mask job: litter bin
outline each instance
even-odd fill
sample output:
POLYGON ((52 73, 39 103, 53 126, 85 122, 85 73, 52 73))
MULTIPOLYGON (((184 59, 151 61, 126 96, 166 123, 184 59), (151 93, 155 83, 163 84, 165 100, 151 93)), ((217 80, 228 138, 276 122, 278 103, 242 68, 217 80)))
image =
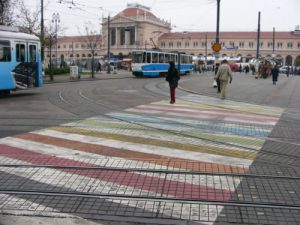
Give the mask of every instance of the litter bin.
POLYGON ((70 66, 70 79, 79 79, 79 73, 78 66, 70 66))

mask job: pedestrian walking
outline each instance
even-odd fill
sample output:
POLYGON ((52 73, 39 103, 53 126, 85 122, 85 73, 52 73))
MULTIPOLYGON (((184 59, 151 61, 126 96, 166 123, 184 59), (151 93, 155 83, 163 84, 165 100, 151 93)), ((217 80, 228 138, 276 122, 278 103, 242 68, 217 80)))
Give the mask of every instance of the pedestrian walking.
POLYGON ((277 65, 275 65, 272 70, 271 72, 272 76, 273 85, 276 85, 276 83, 278 80, 279 70, 277 65))
POLYGON ((228 81, 231 83, 232 81, 232 72, 229 65, 227 60, 223 60, 221 63, 221 64, 216 75, 215 74, 215 79, 219 79, 220 80, 221 90, 221 99, 225 99, 226 95, 226 92, 228 81))
POLYGON ((174 104, 175 102, 175 89, 176 89, 178 85, 178 81, 180 78, 178 70, 175 68, 175 64, 172 60, 170 63, 169 61, 169 67, 166 79, 166 81, 168 81, 170 89, 170 104, 174 104))
MULTIPOLYGON (((221 91, 220 81, 218 77, 216 80, 217 86, 217 93, 220 93, 221 91)), ((220 64, 218 63, 216 63, 215 72, 215 76, 217 74, 219 67, 220 64)))

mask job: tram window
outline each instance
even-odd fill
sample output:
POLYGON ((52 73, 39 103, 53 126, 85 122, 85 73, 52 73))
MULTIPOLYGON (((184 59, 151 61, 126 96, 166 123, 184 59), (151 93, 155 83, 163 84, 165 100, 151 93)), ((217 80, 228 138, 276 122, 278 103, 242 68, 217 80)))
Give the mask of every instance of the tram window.
POLYGON ((16 60, 19 62, 24 62, 25 60, 25 45, 23 44, 17 44, 16 47, 16 60))
POLYGON ((0 61, 3 62, 11 61, 11 59, 10 42, 8 41, 0 41, 0 61))
POLYGON ((133 63, 142 63, 143 56, 141 52, 135 52, 133 55, 133 63))
POLYGON ((170 54, 165 54, 165 63, 168 63, 170 60, 170 54))
POLYGON ((158 53, 152 53, 152 63, 158 63, 158 53))
POLYGON ((159 53, 159 63, 164 63, 164 53, 159 53))
POLYGON ((181 62, 182 64, 186 64, 187 62, 187 56, 183 55, 181 57, 181 62))
POLYGON ((171 54, 170 57, 170 61, 172 61, 172 62, 176 63, 175 55, 173 54, 171 54))
POLYGON ((151 53, 148 52, 147 55, 147 63, 151 63, 151 53))
POLYGON ((143 60, 142 58, 143 61, 141 62, 146 63, 146 58, 147 56, 145 51, 143 54, 143 60))
POLYGON ((29 48, 30 53, 29 56, 29 62, 36 62, 36 46, 34 45, 30 45, 29 48))

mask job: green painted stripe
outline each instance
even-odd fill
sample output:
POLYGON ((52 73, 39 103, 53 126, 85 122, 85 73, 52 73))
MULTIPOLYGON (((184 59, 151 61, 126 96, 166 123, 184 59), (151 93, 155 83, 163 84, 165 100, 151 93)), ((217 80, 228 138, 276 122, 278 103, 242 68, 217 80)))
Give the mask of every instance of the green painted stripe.
MULTIPOLYGON (((188 137, 200 138, 211 141, 223 142, 224 144, 228 143, 232 143, 234 144, 251 146, 262 147, 265 141, 260 139, 255 139, 243 138, 239 136, 227 135, 229 136, 220 136, 217 134, 211 133, 203 133, 186 131, 182 131, 179 133, 188 137)), ((111 122, 95 120, 87 119, 89 120, 85 120, 77 122, 77 123, 86 125, 91 126, 99 127, 100 126, 103 128, 109 128, 113 129, 113 128, 130 130, 143 131, 159 133, 164 134, 171 134, 168 132, 158 131, 157 129, 149 128, 138 125, 130 124, 131 125, 115 122, 111 122)))
POLYGON ((231 136, 219 136, 219 134, 209 133, 200 133, 186 132, 182 133, 184 134, 198 138, 202 138, 210 141, 214 141, 221 142, 225 144, 227 143, 231 143, 235 144, 251 146, 262 147, 265 141, 266 140, 258 139, 254 139, 242 138, 244 137, 229 135, 231 136))

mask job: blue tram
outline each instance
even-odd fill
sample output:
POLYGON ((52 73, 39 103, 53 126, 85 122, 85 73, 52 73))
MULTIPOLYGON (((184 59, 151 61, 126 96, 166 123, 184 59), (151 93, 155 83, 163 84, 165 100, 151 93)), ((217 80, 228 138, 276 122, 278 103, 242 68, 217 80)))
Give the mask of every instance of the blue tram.
POLYGON ((7 93, 9 94, 11 90, 25 89, 42 86, 43 82, 42 72, 41 51, 40 52, 41 47, 40 43, 39 38, 33 35, 28 34, 19 32, 15 29, 10 27, 0 26, 0 93, 7 93))
POLYGON ((165 52, 150 50, 138 50, 132 52, 132 74, 138 77, 157 77, 166 75, 169 67, 169 62, 172 61, 174 62, 181 75, 187 74, 191 74, 193 70, 192 59, 192 55, 189 55, 182 53, 165 52))

